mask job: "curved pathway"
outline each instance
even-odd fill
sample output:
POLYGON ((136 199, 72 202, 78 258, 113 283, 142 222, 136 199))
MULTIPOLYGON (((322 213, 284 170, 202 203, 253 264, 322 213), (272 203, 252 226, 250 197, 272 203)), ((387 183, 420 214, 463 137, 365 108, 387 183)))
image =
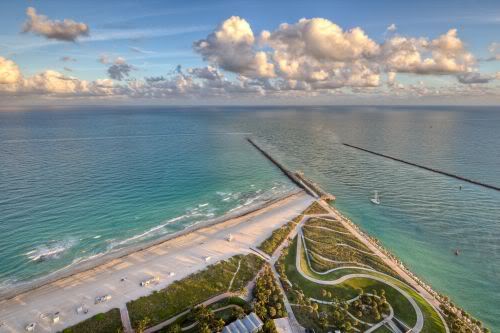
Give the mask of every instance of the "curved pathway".
POLYGON ((334 208, 322 200, 318 200, 320 205, 329 212, 329 214, 325 214, 338 221, 349 231, 365 245, 402 278, 408 284, 420 294, 434 309, 440 318, 447 333, 451 333, 439 309, 440 303, 435 297, 419 284, 404 270, 399 267, 399 265, 386 255, 363 234, 352 226, 344 216, 334 208))
MULTIPOLYGON (((373 268, 368 265, 364 264, 360 264, 356 262, 350 261, 339 261, 328 258, 323 256, 312 250, 309 250, 308 248, 308 252, 314 256, 324 261, 330 262, 336 264, 356 264, 374 270, 373 268)), ((310 240, 308 239, 306 238, 306 240, 310 240)))
MULTIPOLYGON (((417 317, 415 325, 412 328, 412 332, 418 333, 422 330, 424 322, 423 315, 421 310, 414 299, 410 296, 403 290, 399 287, 392 283, 382 278, 375 276, 367 274, 348 274, 341 277, 337 279, 327 281, 314 278, 303 272, 301 264, 300 256, 302 252, 302 244, 303 240, 301 236, 301 238, 297 240, 296 261, 296 268, 299 273, 306 279, 317 284, 324 285, 336 285, 353 278, 365 278, 370 279, 384 283, 388 285, 396 290, 404 296, 410 303, 414 309, 417 317)), ((299 224, 299 229, 301 226, 299 224)))
POLYGON ((336 233, 346 235, 352 235, 348 232, 344 232, 333 229, 326 227, 322 226, 310 225, 306 225, 303 227, 310 228, 315 228, 325 230, 336 233))

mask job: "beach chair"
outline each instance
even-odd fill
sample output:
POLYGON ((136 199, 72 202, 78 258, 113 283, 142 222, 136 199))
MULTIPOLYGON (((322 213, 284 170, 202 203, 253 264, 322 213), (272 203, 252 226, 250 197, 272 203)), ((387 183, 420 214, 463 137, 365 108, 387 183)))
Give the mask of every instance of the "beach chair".
POLYGON ((111 295, 107 294, 108 295, 98 296, 95 298, 95 304, 98 304, 103 303, 108 301, 112 298, 111 295))
POLYGON ((37 324, 38 323, 34 322, 29 324, 25 327, 25 330, 28 332, 34 332, 35 328, 36 328, 37 324))

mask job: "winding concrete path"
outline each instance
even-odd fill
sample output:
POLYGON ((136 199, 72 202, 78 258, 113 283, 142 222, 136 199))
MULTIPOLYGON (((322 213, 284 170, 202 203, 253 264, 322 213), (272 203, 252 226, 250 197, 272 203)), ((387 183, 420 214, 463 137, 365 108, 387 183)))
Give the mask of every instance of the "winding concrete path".
MULTIPOLYGON (((418 333, 422 330, 424 322, 423 315, 421 310, 415 300, 410 296, 403 290, 396 285, 382 278, 373 275, 365 274, 348 274, 334 280, 322 280, 314 278, 305 273, 302 269, 300 256, 302 252, 303 238, 299 237, 297 240, 296 263, 296 267, 298 272, 306 279, 312 282, 322 285, 336 285, 346 281, 350 279, 357 278, 365 278, 370 279, 381 282, 388 285, 396 290, 408 300, 414 309, 417 317, 415 325, 412 328, 412 332, 418 333)), ((303 223, 309 218, 305 217, 299 224, 298 228, 301 228, 303 223)), ((299 234, 301 234, 301 230, 299 230, 299 234)))
POLYGON ((439 309, 440 303, 437 299, 418 283, 404 270, 393 260, 386 255, 375 245, 348 222, 345 219, 342 214, 327 203, 322 200, 318 200, 319 204, 326 210, 329 212, 330 218, 333 218, 338 221, 359 240, 370 250, 376 255, 387 265, 399 275, 403 280, 420 294, 434 309, 440 318, 444 326, 446 333, 451 333, 439 309))

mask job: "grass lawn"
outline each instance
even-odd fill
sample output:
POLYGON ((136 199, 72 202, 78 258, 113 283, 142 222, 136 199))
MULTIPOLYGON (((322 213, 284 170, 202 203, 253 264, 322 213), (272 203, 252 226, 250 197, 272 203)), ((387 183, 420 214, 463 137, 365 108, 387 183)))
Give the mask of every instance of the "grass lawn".
POLYGON ((235 277, 232 290, 237 290, 241 289, 252 279, 262 266, 263 260, 256 255, 250 254, 245 256, 238 255, 210 266, 204 270, 193 274, 181 280, 174 282, 164 289, 133 301, 127 303, 131 321, 134 329, 141 320, 147 317, 151 320, 149 325, 153 326, 164 321, 173 316, 210 298, 227 291, 231 280, 237 270, 238 262, 240 262, 240 269, 235 277))
POLYGON ((317 202, 315 201, 302 213, 306 215, 321 214, 326 214, 330 213, 317 202))
MULTIPOLYGON (((403 321, 411 327, 416 323, 416 315, 413 308, 407 299, 400 294, 397 290, 382 282, 364 278, 356 278, 350 279, 340 284, 333 286, 318 285, 303 278, 295 269, 296 237, 290 247, 289 253, 286 259, 286 269, 287 275, 290 281, 297 284, 303 290, 305 295, 319 299, 322 299, 320 291, 324 289, 331 292, 336 297, 345 300, 355 297, 359 292, 359 287, 368 292, 384 289, 386 293, 387 300, 393 307, 396 317, 403 321)), ((424 318, 424 326, 422 332, 445 332, 444 325, 435 309, 416 291, 404 283, 397 279, 380 274, 363 271, 364 274, 369 274, 386 279, 402 289, 415 299, 423 314, 424 318)), ((302 270, 307 274, 315 278, 325 280, 332 280, 338 278, 338 271, 334 272, 336 276, 316 274, 309 269, 305 258, 305 253, 303 253, 301 263, 302 270)), ((345 271, 343 274, 349 273, 345 271)))
POLYGON ((122 332, 123 330, 119 309, 115 308, 105 313, 100 313, 90 318, 71 327, 67 328, 62 331, 64 333, 111 333, 122 332))

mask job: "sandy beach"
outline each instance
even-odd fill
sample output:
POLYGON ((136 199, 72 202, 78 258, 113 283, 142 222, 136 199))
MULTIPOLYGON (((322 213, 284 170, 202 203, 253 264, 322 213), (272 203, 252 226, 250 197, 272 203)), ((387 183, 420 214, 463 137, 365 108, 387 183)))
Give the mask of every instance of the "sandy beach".
POLYGON ((92 269, 53 281, 0 302, 0 332, 22 332, 29 323, 37 322, 36 332, 56 332, 73 325, 94 315, 115 308, 124 309, 127 302, 163 288, 173 282, 216 262, 238 254, 251 252, 250 248, 257 246, 275 229, 299 214, 312 202, 313 198, 303 192, 300 192, 253 212, 215 224, 210 224, 163 242, 111 260, 92 269), (140 282, 157 275, 160 279, 157 285, 141 287, 140 282), (60 322, 52 325, 43 315, 60 312, 60 322), (112 296, 110 301, 97 305, 93 304, 95 297, 108 294, 112 296), (76 309, 83 304, 89 309, 88 314, 77 314, 76 309), (226 239, 230 233, 234 237, 230 243, 226 239))

